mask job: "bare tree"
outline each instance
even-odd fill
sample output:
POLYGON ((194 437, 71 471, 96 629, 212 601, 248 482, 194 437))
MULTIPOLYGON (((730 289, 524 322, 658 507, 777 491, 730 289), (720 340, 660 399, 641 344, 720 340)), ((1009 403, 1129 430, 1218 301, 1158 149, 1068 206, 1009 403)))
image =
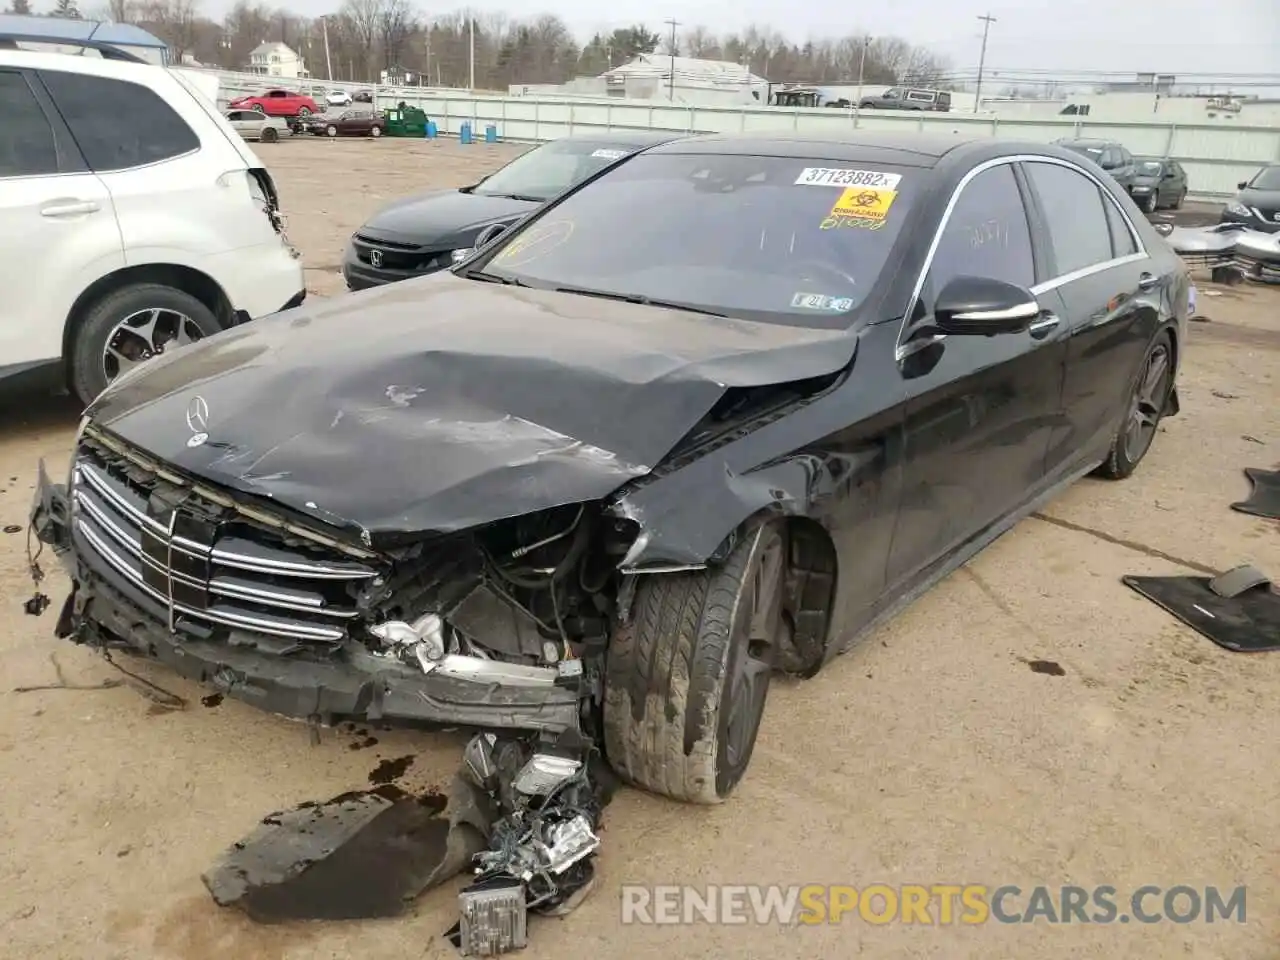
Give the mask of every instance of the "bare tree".
POLYGON ((185 55, 192 50, 196 36, 197 12, 195 0, 148 0, 137 10, 137 20, 169 46, 174 63, 180 63, 185 55))
POLYGON ((417 15, 407 0, 381 0, 378 16, 377 25, 384 67, 388 70, 404 70, 402 61, 409 38, 416 28, 417 15))
POLYGON ((373 55, 375 42, 378 38, 384 0, 344 0, 339 15, 349 26, 350 37, 354 48, 351 52, 351 58, 356 71, 365 81, 374 82, 377 78, 373 71, 373 55))

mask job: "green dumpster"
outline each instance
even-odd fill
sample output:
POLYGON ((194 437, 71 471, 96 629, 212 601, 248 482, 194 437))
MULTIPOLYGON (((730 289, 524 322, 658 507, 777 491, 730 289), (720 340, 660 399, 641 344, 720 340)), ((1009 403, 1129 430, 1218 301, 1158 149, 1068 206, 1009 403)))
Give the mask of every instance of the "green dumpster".
POLYGON ((401 104, 395 108, 391 108, 384 111, 386 122, 386 135, 394 137, 410 137, 423 138, 426 133, 427 116, 422 109, 401 104))

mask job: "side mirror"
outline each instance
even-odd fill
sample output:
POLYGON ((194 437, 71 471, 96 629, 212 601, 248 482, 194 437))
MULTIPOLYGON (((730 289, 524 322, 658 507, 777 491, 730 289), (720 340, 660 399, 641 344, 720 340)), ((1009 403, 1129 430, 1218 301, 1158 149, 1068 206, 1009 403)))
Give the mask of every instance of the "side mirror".
POLYGON ((474 242, 474 248, 478 249, 483 247, 503 233, 509 228, 504 224, 491 224, 480 231, 474 242))
POLYGON ((1158 234, 1167 237, 1171 235, 1174 228, 1172 224, 1168 223, 1157 223, 1152 225, 1158 234))
POLYGON ((1237 184, 1238 190, 1244 190, 1248 188, 1248 181, 1242 181, 1237 184))
POLYGON ((941 332, 951 335, 990 335, 1022 332, 1041 314, 1041 308, 1033 294, 1021 286, 990 278, 959 276, 948 282, 939 295, 934 308, 934 324, 941 332))

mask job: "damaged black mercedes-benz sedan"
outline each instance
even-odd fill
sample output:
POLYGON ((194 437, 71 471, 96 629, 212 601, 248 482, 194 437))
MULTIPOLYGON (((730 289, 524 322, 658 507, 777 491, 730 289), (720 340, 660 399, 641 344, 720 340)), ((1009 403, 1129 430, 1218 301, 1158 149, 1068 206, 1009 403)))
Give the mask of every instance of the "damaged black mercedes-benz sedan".
POLYGON ((32 525, 68 562, 74 584, 56 631, 78 642, 139 653, 269 711, 324 723, 355 717, 533 733, 551 742, 596 743, 627 780, 682 801, 717 802, 732 792, 750 762, 772 671, 807 675, 1071 481, 1091 471, 1126 477, 1147 452, 1162 414, 1176 412, 1175 376, 1186 323, 1186 273, 1123 191, 1080 156, 1052 146, 868 133, 838 141, 708 136, 657 146, 575 188, 454 270, 292 310, 155 360, 115 384, 88 409, 66 486, 41 479, 32 525))

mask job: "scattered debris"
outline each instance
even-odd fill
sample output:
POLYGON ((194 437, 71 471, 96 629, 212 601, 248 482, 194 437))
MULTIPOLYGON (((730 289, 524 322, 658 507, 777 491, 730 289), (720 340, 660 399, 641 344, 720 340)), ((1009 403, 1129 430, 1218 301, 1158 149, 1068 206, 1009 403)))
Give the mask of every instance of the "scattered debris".
POLYGON ((213 708, 219 706, 223 701, 224 695, 220 693, 214 693, 201 698, 201 704, 207 708, 213 708))
POLYGON ((1065 676, 1066 671, 1061 665, 1054 661, 1042 660, 1029 660, 1025 661, 1033 673, 1051 676, 1065 676))
POLYGON ((1280 519, 1280 471, 1268 471, 1247 467, 1244 472, 1251 483, 1252 489, 1249 497, 1242 501, 1230 504, 1232 510, 1268 519, 1280 519))
POLYGON ((12 524, 10 525, 6 525, 3 529, 4 534, 16 534, 22 532, 22 528, 20 525, 12 524))
POLYGON ((1263 441, 1257 438, 1250 435, 1242 435, 1242 439, 1246 441, 1261 445, 1265 445, 1263 441))
POLYGON ((68 683, 54 654, 50 653, 48 658, 55 672, 56 682, 52 684, 14 687, 12 693, 23 693, 52 690, 66 690, 85 691, 104 690, 116 688, 123 685, 123 681, 117 680, 106 680, 96 684, 76 684, 68 683))
POLYGON ((40 616, 47 610, 51 603, 50 598, 42 592, 36 591, 29 599, 24 602, 24 610, 26 614, 33 616, 40 616))
POLYGON ((1229 400, 1240 399, 1239 395, 1223 392, 1224 391, 1212 390, 1211 395, 1217 398, 1229 400))
POLYGON ((478 789, 459 778, 449 799, 434 793, 418 797, 391 785, 342 795, 321 803, 308 803, 267 817, 251 834, 227 849, 218 863, 201 877, 216 903, 236 907, 258 922, 387 918, 400 915, 422 891, 457 875, 483 846, 488 819, 478 789))
POLYGON ((1237 652, 1262 652, 1280 649, 1280 594, 1266 576, 1246 563, 1215 577, 1171 576, 1161 577, 1127 576, 1121 581, 1221 647, 1237 652))

